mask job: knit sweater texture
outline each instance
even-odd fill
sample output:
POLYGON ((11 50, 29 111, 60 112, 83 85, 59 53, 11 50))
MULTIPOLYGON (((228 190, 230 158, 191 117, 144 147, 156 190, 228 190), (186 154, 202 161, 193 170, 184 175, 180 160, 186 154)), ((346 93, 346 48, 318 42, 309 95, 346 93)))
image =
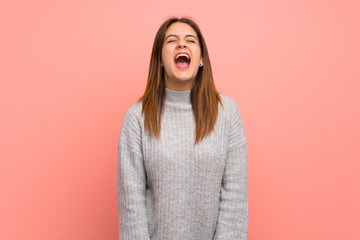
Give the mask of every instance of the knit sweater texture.
POLYGON ((142 104, 138 103, 132 104, 125 114, 118 143, 117 188, 117 196, 119 220, 119 240, 243 240, 247 239, 249 213, 248 206, 247 149, 247 143, 243 123, 238 106, 234 100, 220 93, 224 108, 219 102, 219 110, 214 132, 202 140, 198 145, 194 145, 195 135, 195 126, 190 97, 190 91, 177 91, 166 88, 165 106, 161 123, 160 139, 150 137, 144 128, 144 118, 141 114, 142 104))

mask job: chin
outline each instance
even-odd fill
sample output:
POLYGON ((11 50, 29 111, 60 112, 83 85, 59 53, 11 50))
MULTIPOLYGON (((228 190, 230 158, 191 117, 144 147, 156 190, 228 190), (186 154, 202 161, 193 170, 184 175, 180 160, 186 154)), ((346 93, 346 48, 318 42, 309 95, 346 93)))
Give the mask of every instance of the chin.
POLYGON ((194 79, 194 77, 186 75, 187 76, 183 76, 179 75, 174 77, 176 78, 175 79, 182 81, 189 81, 193 79, 194 79))

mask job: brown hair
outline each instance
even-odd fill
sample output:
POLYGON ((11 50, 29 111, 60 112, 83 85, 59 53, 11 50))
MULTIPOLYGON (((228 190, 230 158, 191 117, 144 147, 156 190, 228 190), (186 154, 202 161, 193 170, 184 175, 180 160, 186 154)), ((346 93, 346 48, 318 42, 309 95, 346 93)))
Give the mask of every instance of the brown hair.
POLYGON ((172 23, 179 22, 185 23, 191 26, 197 34, 199 40, 201 52, 203 59, 203 67, 199 67, 195 82, 190 92, 191 103, 196 125, 196 135, 194 144, 198 144, 205 137, 209 135, 214 129, 218 113, 218 101, 223 106, 220 96, 215 87, 210 62, 209 56, 205 42, 200 30, 196 23, 192 20, 188 18, 180 18, 172 17, 165 21, 161 26, 156 34, 151 55, 150 65, 149 69, 147 85, 143 96, 139 98, 138 102, 142 102, 142 116, 145 111, 144 126, 150 136, 154 136, 158 139, 160 138, 161 121, 164 105, 165 91, 164 68, 161 64, 161 54, 165 36, 165 32, 172 23))

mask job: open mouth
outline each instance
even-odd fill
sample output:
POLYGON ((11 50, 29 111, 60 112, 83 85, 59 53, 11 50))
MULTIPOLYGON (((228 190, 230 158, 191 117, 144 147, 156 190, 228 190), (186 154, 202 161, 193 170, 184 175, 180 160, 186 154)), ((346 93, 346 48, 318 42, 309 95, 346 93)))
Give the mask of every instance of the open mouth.
POLYGON ((183 70, 189 68, 191 60, 189 54, 185 53, 180 53, 176 55, 174 60, 175 62, 175 64, 178 69, 182 69, 183 70))

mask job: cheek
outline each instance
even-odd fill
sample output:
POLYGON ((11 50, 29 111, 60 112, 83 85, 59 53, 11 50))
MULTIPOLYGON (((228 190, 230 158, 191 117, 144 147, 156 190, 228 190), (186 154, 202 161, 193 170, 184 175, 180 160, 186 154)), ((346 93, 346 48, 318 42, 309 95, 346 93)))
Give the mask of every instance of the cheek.
POLYGON ((200 48, 194 48, 192 52, 193 52, 194 62, 198 63, 199 62, 200 62, 201 53, 200 48))
POLYGON ((194 54, 194 60, 193 58, 194 62, 195 64, 196 62, 196 64, 200 62, 200 56, 201 58, 200 53, 201 52, 194 54))
POLYGON ((171 60, 171 56, 172 56, 170 51, 166 50, 168 49, 163 49, 162 52, 162 57, 164 64, 168 64, 172 63, 170 62, 171 60))
POLYGON ((163 53, 162 58, 164 65, 170 65, 171 63, 171 57, 169 56, 170 55, 164 54, 163 53))

